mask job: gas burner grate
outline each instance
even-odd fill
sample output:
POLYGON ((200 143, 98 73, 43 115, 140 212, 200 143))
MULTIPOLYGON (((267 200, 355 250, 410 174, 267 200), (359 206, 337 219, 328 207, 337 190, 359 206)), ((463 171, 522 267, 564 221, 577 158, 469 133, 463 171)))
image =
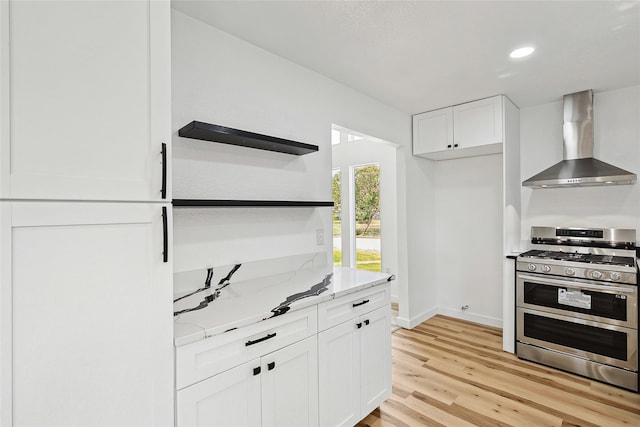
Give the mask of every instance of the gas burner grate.
POLYGON ((633 257, 627 257, 607 255, 590 255, 588 262, 594 264, 609 265, 620 266, 624 266, 631 267, 635 265, 633 257))
POLYGON ((553 260, 579 262, 602 265, 633 267, 635 264, 633 257, 629 257, 581 253, 556 251, 531 250, 520 255, 523 258, 528 258, 553 260))

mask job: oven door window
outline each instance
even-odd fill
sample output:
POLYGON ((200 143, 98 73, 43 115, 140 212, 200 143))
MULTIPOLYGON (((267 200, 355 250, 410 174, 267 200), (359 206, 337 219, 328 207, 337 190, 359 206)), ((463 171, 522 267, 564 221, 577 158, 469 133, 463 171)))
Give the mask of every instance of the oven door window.
POLYGON ((524 336, 530 338, 585 352, 612 358, 627 362, 628 352, 628 340, 627 333, 617 330, 605 329, 528 313, 524 313, 524 336))
POLYGON ((579 290, 558 286, 545 285, 526 281, 524 281, 524 293, 523 297, 524 303, 541 307, 545 307, 586 314, 599 317, 623 321, 627 321, 627 296, 623 294, 609 293, 585 290, 579 290))

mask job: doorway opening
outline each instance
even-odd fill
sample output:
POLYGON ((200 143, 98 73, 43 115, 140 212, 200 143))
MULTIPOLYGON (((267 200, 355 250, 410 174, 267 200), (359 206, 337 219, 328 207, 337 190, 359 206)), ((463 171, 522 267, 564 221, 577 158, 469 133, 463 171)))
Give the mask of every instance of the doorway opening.
MULTIPOLYGON (((334 264, 348 267, 394 274, 398 271, 398 216, 396 154, 398 145, 336 125, 332 125, 332 192, 334 205, 333 216, 333 244, 334 264)), ((398 286, 394 280, 391 290, 393 306, 397 309, 398 295, 398 286)))

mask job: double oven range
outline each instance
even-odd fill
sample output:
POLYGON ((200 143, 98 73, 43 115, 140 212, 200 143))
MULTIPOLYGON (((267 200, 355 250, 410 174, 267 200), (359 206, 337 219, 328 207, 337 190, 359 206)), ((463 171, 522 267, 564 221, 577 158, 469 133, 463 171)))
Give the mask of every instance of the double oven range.
POLYGON ((516 264, 516 352, 518 357, 575 373, 624 388, 638 391, 638 267, 636 259, 636 231, 628 229, 613 229, 532 227, 531 240, 533 249, 518 256, 516 264))

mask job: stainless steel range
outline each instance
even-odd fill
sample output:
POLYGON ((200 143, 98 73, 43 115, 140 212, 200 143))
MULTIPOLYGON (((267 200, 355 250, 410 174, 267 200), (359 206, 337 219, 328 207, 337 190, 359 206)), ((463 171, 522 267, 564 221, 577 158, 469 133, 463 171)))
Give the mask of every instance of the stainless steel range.
POLYGON ((638 267, 636 259, 636 231, 628 229, 611 229, 532 227, 531 240, 533 249, 518 256, 516 266, 516 352, 519 357, 568 371, 638 392, 638 267))

